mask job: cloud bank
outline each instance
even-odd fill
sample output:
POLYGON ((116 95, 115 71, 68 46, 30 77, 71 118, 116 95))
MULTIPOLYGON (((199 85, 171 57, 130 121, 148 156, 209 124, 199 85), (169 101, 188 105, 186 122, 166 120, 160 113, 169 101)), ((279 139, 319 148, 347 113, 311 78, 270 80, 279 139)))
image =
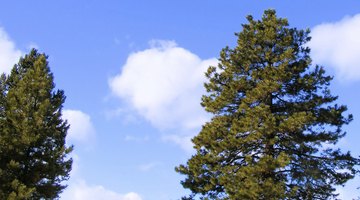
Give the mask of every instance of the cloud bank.
POLYGON ((2 27, 0 27, 0 73, 9 73, 15 63, 17 63, 22 54, 22 52, 16 48, 14 43, 9 37, 2 27))
POLYGON ((341 80, 346 80, 351 81, 360 80, 360 14, 350 17, 348 16, 339 21, 331 23, 326 23, 318 25, 313 28, 311 33, 312 39, 309 43, 312 53, 313 62, 316 64, 320 64, 325 66, 329 66, 334 68, 338 78, 341 80))

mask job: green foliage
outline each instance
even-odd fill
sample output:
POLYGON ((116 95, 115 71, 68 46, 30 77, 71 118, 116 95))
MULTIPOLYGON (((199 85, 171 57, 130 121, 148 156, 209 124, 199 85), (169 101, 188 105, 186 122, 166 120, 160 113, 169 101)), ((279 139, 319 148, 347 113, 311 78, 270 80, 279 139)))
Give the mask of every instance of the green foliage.
POLYGON ((247 16, 248 24, 244 24, 242 32, 238 33, 237 46, 233 49, 226 47, 221 51, 218 67, 210 66, 206 74, 208 81, 205 85, 208 94, 202 97, 202 106, 213 115, 211 121, 205 124, 199 134, 192 139, 197 152, 188 160, 187 164, 178 166, 175 171, 187 176, 182 185, 193 192, 187 199, 192 199, 198 196, 202 199, 247 199, 251 200, 294 199, 323 199, 336 198, 334 186, 343 184, 356 175, 355 166, 360 164, 360 160, 352 157, 349 152, 344 153, 330 144, 335 144, 346 134, 341 130, 342 125, 347 124, 353 119, 351 115, 344 117, 346 106, 334 104, 338 97, 331 95, 328 87, 333 77, 326 76, 323 67, 311 66, 310 50, 305 44, 310 40, 309 31, 290 28, 286 19, 277 18, 275 10, 266 10, 261 20, 254 20, 252 16, 247 16))
POLYGON ((3 74, 0 79, 0 199, 16 200, 23 199, 55 199, 66 186, 62 185, 63 181, 68 179, 72 163, 72 159, 67 157, 72 150, 72 147, 65 147, 65 139, 69 125, 61 117, 62 105, 65 99, 64 92, 61 90, 54 91, 53 76, 49 68, 46 54, 39 54, 34 48, 28 55, 20 59, 19 63, 14 66, 9 76, 3 74))

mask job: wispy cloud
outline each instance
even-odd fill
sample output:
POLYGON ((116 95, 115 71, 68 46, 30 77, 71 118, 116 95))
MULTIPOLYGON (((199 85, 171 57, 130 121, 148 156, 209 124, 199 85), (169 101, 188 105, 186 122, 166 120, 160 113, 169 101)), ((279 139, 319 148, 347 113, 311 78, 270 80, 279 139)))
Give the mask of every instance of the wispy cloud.
POLYGON ((173 134, 169 135, 164 135, 162 136, 162 140, 166 142, 172 142, 178 145, 187 152, 189 153, 193 153, 194 151, 193 144, 191 140, 192 138, 195 134, 190 134, 184 135, 178 134, 173 134))
MULTIPOLYGON (((89 184, 83 177, 81 172, 83 167, 84 167, 81 162, 81 158, 74 152, 72 151, 71 156, 73 159, 72 169, 69 182, 67 182, 68 186, 65 190, 61 195, 61 200, 101 200, 105 199, 108 200, 142 200, 141 196, 134 192, 129 192, 124 194, 116 191, 111 190, 100 184, 89 184)), ((78 149, 75 147, 75 151, 78 149)))
POLYGON ((146 142, 150 140, 150 137, 148 135, 142 136, 126 135, 124 139, 126 141, 142 142, 146 142))
POLYGON ((89 185, 83 180, 78 180, 77 182, 72 185, 69 186, 65 192, 61 195, 63 200, 105 200, 103 199, 110 200, 142 200, 141 196, 138 194, 134 192, 130 192, 126 194, 120 194, 116 192, 106 189, 104 186, 100 185, 92 185, 94 186, 89 185))
POLYGON ((159 162, 151 162, 149 163, 143 164, 138 167, 140 171, 146 172, 149 171, 154 168, 162 164, 159 162))

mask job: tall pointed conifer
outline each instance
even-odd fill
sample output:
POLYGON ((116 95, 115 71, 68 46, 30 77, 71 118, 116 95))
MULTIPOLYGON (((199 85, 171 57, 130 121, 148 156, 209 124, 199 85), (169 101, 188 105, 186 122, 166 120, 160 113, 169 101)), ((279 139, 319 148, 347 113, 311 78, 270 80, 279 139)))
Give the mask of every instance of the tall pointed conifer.
POLYGON ((0 82, 0 152, 0 199, 55 199, 65 187, 62 182, 68 179, 71 168, 72 160, 67 156, 73 148, 65 146, 65 139, 69 125, 61 117, 62 105, 65 99, 63 90, 54 90, 53 76, 49 68, 46 55, 38 53, 34 48, 29 54, 20 59, 19 63, 14 66, 9 76, 2 75, 0 82))
POLYGON ((190 198, 199 195, 201 199, 268 200, 291 199, 327 199, 336 197, 335 186, 344 184, 356 174, 354 166, 359 165, 359 160, 330 145, 337 143, 345 134, 341 127, 353 120, 351 115, 345 116, 346 106, 336 104, 337 97, 330 94, 329 85, 332 77, 326 75, 322 67, 312 66, 309 54, 310 50, 305 44, 310 40, 309 31, 290 28, 286 19, 277 18, 275 10, 266 10, 261 20, 254 20, 252 16, 247 17, 248 23, 243 25, 243 29, 238 35, 237 46, 233 49, 226 47, 221 51, 218 67, 210 66, 206 74, 208 81, 205 85, 208 94, 202 97, 202 106, 213 115, 212 120, 203 125, 201 132, 192 139, 197 152, 189 159, 186 165, 181 165, 175 169, 187 177, 181 184, 192 191, 190 198))

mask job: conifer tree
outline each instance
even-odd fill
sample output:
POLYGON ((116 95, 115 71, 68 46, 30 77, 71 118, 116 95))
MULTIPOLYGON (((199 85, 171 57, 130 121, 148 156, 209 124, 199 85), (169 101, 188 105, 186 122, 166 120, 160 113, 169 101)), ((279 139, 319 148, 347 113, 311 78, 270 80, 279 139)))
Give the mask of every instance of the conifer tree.
POLYGON ((332 77, 326 75, 323 67, 311 65, 310 50, 305 44, 310 40, 309 31, 289 27, 287 19, 277 18, 275 10, 266 10, 261 20, 254 20, 252 16, 247 17, 248 23, 242 25, 243 30, 237 34, 237 46, 233 48, 226 47, 221 51, 218 66, 210 66, 205 74, 209 81, 204 85, 208 93, 202 97, 202 106, 213 115, 212 120, 203 125, 201 132, 192 140, 197 153, 188 160, 187 164, 178 166, 175 170, 187 177, 182 183, 183 187, 191 190, 192 194, 185 199, 191 199, 197 196, 201 199, 267 200, 290 199, 325 199, 336 198, 335 186, 342 185, 357 174, 355 167, 359 164, 359 159, 353 158, 349 152, 344 153, 334 145, 346 134, 341 128, 352 120, 352 115, 345 115, 346 106, 336 104, 337 97, 330 94, 329 85, 332 77))
POLYGON ((72 163, 72 159, 67 156, 73 148, 65 146, 65 139, 69 125, 61 117, 62 108, 65 98, 63 90, 54 90, 53 76, 49 68, 46 55, 38 53, 34 48, 29 54, 19 60, 19 63, 14 66, 9 76, 2 75, 0 81, 0 195, 0 199, 16 200, 27 199, 56 199, 64 188, 63 181, 68 179, 72 163))

